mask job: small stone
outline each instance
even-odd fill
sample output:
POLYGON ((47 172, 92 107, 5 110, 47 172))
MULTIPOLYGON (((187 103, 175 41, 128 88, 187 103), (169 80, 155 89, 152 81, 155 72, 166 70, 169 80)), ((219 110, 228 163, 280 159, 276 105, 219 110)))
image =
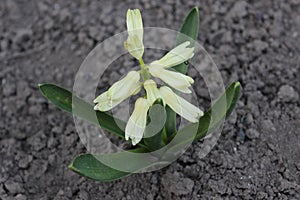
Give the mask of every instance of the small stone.
POLYGON ((256 196, 257 199, 267 199, 268 195, 267 193, 261 191, 257 193, 256 196))
POLYGON ((221 180, 219 181, 209 180, 208 183, 209 186, 213 191, 214 192, 224 195, 222 194, 226 194, 227 190, 228 190, 228 186, 225 182, 221 180))
POLYGON ((193 191, 194 183, 191 179, 187 178, 181 178, 177 172, 173 173, 175 174, 167 174, 163 176, 162 181, 163 186, 170 192, 173 193, 178 196, 181 195, 185 195, 189 194, 193 191))
POLYGON ((251 139, 255 139, 259 137, 260 135, 260 133, 256 130, 252 128, 251 128, 247 130, 246 129, 246 134, 247 138, 251 139))
POLYGON ((280 192, 287 191, 289 189, 295 188, 295 184, 294 183, 289 181, 285 179, 282 179, 280 182, 280 184, 278 188, 280 192))
POLYGON ((15 197, 16 200, 27 200, 27 196, 26 196, 22 194, 17 194, 15 197))
POLYGON ((260 52, 261 52, 265 51, 268 47, 269 46, 268 43, 264 42, 260 40, 255 40, 253 43, 253 45, 255 49, 255 51, 260 52))
POLYGON ((237 115, 236 111, 233 111, 229 117, 228 115, 228 122, 231 124, 235 124, 237 120, 237 115))
POLYGON ((68 9, 65 8, 61 10, 60 15, 59 17, 61 22, 63 22, 67 20, 67 19, 71 17, 71 15, 68 9))
POLYGON ((61 134, 63 131, 62 127, 58 126, 54 126, 51 131, 52 133, 57 134, 61 134))
POLYGON ((82 189, 79 193, 79 199, 86 200, 90 199, 89 198, 89 196, 87 192, 83 190, 82 189))
POLYGON ((219 28, 219 22, 220 21, 216 20, 214 21, 213 21, 211 25, 211 29, 214 31, 217 31, 219 28))
POLYGON ((36 178, 38 178, 44 175, 44 174, 47 170, 48 166, 48 161, 42 160, 33 160, 31 164, 29 169, 29 173, 30 173, 36 178))
POLYGON ((64 195, 64 192, 61 188, 58 193, 57 194, 57 195, 62 196, 64 195))
POLYGON ((6 84, 1 88, 3 88, 2 92, 3 90, 3 95, 5 96, 9 96, 14 94, 15 92, 16 94, 16 88, 15 84, 6 84))
POLYGON ((20 43, 27 42, 32 37, 33 33, 34 32, 30 29, 19 29, 16 34, 15 39, 14 37, 14 42, 17 44, 22 44, 20 43))
POLYGON ((245 1, 236 1, 236 2, 233 7, 229 13, 234 17, 239 17, 241 18, 247 15, 248 13, 247 9, 248 5, 249 4, 245 1))
POLYGON ((40 114, 42 110, 42 108, 40 104, 35 105, 31 106, 30 105, 28 112, 29 114, 34 115, 36 116, 40 114))
POLYGON ((46 136, 41 132, 38 133, 34 135, 33 135, 27 139, 28 144, 30 144, 35 151, 39 151, 43 149, 46 145, 46 136))
POLYGON ((281 86, 277 94, 280 100, 284 102, 297 102, 299 99, 299 95, 292 86, 288 85, 285 85, 281 86))
POLYGON ((223 35, 221 41, 224 43, 231 43, 232 41, 232 35, 230 31, 226 31, 223 35))
POLYGON ((248 113, 246 116, 246 117, 245 121, 247 125, 251 125, 252 124, 254 120, 253 121, 253 117, 251 113, 248 113))
POLYGON ((155 199, 153 194, 149 193, 151 194, 148 194, 146 198, 147 200, 151 200, 155 199))
POLYGON ((274 145, 270 143, 267 143, 268 146, 270 150, 274 151, 276 149, 274 145))
POLYGON ((53 146, 57 145, 57 141, 53 138, 55 137, 49 137, 48 141, 47 142, 47 147, 50 148, 55 147, 53 146))
POLYGON ((23 189, 21 184, 20 183, 9 180, 7 181, 6 181, 4 185, 5 187, 11 194, 15 194, 24 192, 24 189, 23 189))
POLYGON ((49 154, 48 161, 50 165, 54 165, 56 157, 55 154, 51 154, 50 156, 49 154))
POLYGON ((276 127, 274 125, 271 120, 267 119, 266 120, 262 120, 261 123, 260 127, 261 131, 269 132, 270 130, 275 131, 276 131, 276 127))
POLYGON ((93 44, 93 40, 89 39, 86 33, 84 32, 80 32, 79 34, 78 32, 77 38, 78 36, 78 41, 82 44, 84 44, 88 46, 89 47, 93 46, 94 42, 93 44))
POLYGON ((39 10, 41 13, 45 12, 49 9, 47 5, 45 3, 38 1, 37 4, 37 6, 39 10))
POLYGON ((265 190, 268 194, 270 196, 274 196, 274 192, 271 186, 267 185, 269 186, 266 186, 265 190))
POLYGON ((93 38, 97 38, 97 36, 99 33, 98 29, 96 28, 98 27, 90 27, 88 30, 88 32, 89 36, 93 38))
POLYGON ((84 32, 79 32, 77 35, 78 41, 82 44, 84 44, 86 39, 88 38, 86 33, 84 32))
POLYGON ((24 158, 20 160, 19 161, 18 166, 19 164, 19 167, 23 169, 27 168, 33 159, 33 156, 31 155, 29 155, 24 158))
MULTIPOLYGON (((0 196, 2 196, 6 194, 6 192, 4 188, 3 189, 3 184, 0 184, 0 196)), ((0 181, 1 181, 1 180, 0 179, 0 181)))

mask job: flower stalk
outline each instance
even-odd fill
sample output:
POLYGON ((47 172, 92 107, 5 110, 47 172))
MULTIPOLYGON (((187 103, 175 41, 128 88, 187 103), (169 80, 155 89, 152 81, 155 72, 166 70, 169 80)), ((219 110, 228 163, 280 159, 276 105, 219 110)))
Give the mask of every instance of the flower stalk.
POLYGON ((145 81, 150 79, 150 75, 149 74, 148 69, 145 64, 142 58, 140 58, 139 61, 141 69, 140 72, 144 83, 145 81))

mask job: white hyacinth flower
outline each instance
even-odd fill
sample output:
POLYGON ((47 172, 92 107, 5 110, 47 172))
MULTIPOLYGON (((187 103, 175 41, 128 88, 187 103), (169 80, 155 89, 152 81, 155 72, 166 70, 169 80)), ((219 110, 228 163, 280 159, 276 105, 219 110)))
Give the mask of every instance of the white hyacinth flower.
POLYGON ((187 101, 181 97, 175 94, 169 87, 165 86, 164 86, 159 89, 157 87, 156 83, 152 80, 148 80, 144 82, 144 87, 146 91, 147 97, 148 103, 149 101, 150 106, 158 99, 162 99, 163 103, 169 105, 172 110, 173 110, 184 118, 191 122, 197 122, 199 118, 203 115, 203 112, 198 108, 191 104, 187 101))
POLYGON ((127 27, 128 37, 127 41, 124 42, 124 48, 128 50, 130 54, 138 60, 141 60, 142 57, 144 52, 143 37, 143 26, 142 17, 140 12, 138 9, 130 10, 130 8, 127 12, 127 27))
POLYGON ((96 104, 94 108, 95 110, 106 111, 110 110, 111 109, 132 95, 134 95, 138 93, 141 89, 140 75, 139 73, 135 71, 131 71, 122 79, 112 85, 108 90, 97 97, 94 101, 96 104))
POLYGON ((127 123, 125 130, 125 138, 126 140, 130 139, 132 140, 132 144, 135 145, 140 142, 143 137, 144 132, 146 127, 147 117, 147 113, 150 106, 147 100, 148 99, 140 98, 136 100, 134 110, 127 123))
POLYGON ((150 105, 152 105, 157 99, 161 98, 161 96, 156 84, 153 80, 149 79, 151 80, 146 80, 144 83, 144 87, 146 91, 147 97, 147 99, 150 105))
POLYGON ((184 93, 191 93, 191 90, 189 88, 194 82, 194 80, 190 77, 178 72, 166 69, 177 65, 184 62, 189 59, 193 57, 194 53, 193 54, 194 48, 189 48, 190 42, 188 41, 181 44, 173 49, 163 57, 159 60, 152 62, 149 66, 149 71, 151 75, 160 79, 175 89, 184 93))
POLYGON ((184 42, 173 49, 160 59, 152 62, 150 65, 150 69, 152 67, 158 67, 169 68, 177 65, 182 63, 186 61, 194 56, 194 47, 187 47, 191 44, 189 43, 191 42, 187 41, 185 42, 184 42))
POLYGON ((163 102, 168 105, 171 109, 187 120, 193 123, 199 122, 198 121, 201 116, 203 116, 203 112, 198 108, 187 101, 181 97, 175 94, 169 87, 165 86, 164 86, 160 88, 160 93, 163 98, 163 102))
POLYGON ((175 71, 167 70, 163 68, 159 67, 155 67, 151 68, 150 66, 149 71, 152 76, 156 77, 160 79, 166 83, 170 86, 179 91, 185 93, 192 93, 192 92, 189 88, 194 82, 194 80, 190 77, 181 73, 175 71))

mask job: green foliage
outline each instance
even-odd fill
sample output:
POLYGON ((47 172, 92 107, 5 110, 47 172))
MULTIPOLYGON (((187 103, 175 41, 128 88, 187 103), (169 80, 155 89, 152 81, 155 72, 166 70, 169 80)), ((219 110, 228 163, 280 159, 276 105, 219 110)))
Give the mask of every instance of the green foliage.
POLYGON ((100 125, 100 127, 122 138, 125 138, 124 128, 126 124, 125 122, 120 120, 113 117, 109 114, 105 112, 96 111, 93 109, 93 105, 90 104, 78 97, 74 95, 69 91, 59 86, 52 84, 39 84, 39 88, 42 94, 50 101, 59 108, 64 111, 71 113, 76 116, 86 120, 91 123, 96 125, 100 125))
MULTIPOLYGON (((203 138, 210 133, 224 120, 226 116, 229 116, 236 103, 240 93, 240 82, 235 82, 230 85, 226 90, 226 91, 205 114, 200 118, 199 123, 190 124, 177 132, 179 133, 171 135, 173 139, 176 134, 176 141, 171 145, 168 148, 163 155, 159 155, 156 163, 149 163, 149 167, 150 165, 154 166, 155 164, 159 165, 162 160, 168 160, 169 156, 172 156, 177 153, 186 145, 187 145, 193 141, 196 141, 203 138), (216 114, 212 114, 212 111, 219 108, 220 105, 224 106, 224 102, 226 105, 226 109, 223 108, 224 112, 217 112, 216 114), (187 137, 187 135, 191 135, 197 129, 196 137, 187 137)), ((122 178, 130 175, 130 173, 117 170, 107 166, 100 161, 101 160, 96 158, 100 155, 84 154, 76 157, 73 161, 68 167, 79 174, 92 179, 100 181, 110 181, 122 178)), ((118 153, 111 155, 111 160, 118 159, 122 156, 122 160, 127 160, 126 155, 118 153)), ((142 148, 130 150, 133 152, 138 153, 146 152, 149 150, 142 148)))
MULTIPOLYGON (((176 46, 186 41, 190 41, 191 45, 190 44, 191 48, 197 40, 199 28, 199 12, 197 7, 192 8, 190 11, 183 22, 176 40, 176 46)), ((167 118, 165 126, 166 133, 168 137, 173 133, 176 132, 176 114, 172 109, 167 106, 166 108, 167 118)), ((182 63, 178 65, 173 67, 173 69, 184 74, 186 74, 188 65, 188 63, 182 63)))
MULTIPOLYGON (((75 158, 69 165, 69 169, 81 175, 94 180, 101 181, 110 181, 115 180, 126 177, 126 176, 130 175, 130 173, 117 170, 106 165, 101 162, 99 158, 100 155, 85 154, 81 154, 76 157, 75 158)), ((120 153, 116 153, 111 155, 112 160, 113 159, 124 159, 124 156, 120 153)), ((141 153, 146 152, 146 150, 142 148, 137 148, 139 149, 128 150, 131 152, 137 153, 141 153)))

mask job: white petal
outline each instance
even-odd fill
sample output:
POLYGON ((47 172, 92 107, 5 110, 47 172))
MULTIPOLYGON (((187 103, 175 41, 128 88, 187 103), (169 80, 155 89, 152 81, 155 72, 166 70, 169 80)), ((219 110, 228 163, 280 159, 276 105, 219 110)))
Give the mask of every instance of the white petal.
POLYGON ((165 86, 164 86, 160 88, 160 92, 163 98, 163 102, 164 100, 168 106, 177 113, 184 118, 189 121, 194 123, 198 122, 199 118, 203 115, 203 113, 200 109, 195 106, 191 104, 187 101, 181 97, 175 94, 169 87, 165 86))
POLYGON ((135 35, 131 37, 128 37, 127 41, 124 42, 124 47, 132 56, 138 60, 140 60, 142 58, 144 51, 144 47, 141 39, 140 41, 136 35, 135 35))
POLYGON ((143 98, 140 98, 136 100, 134 110, 127 123, 125 130, 125 139, 127 140, 130 138, 132 140, 132 144, 135 145, 139 142, 140 142, 143 137, 143 133, 144 133, 146 127, 147 117, 147 113, 150 106, 147 100, 143 98))
POLYGON ((157 99, 161 98, 161 96, 157 87, 156 83, 153 80, 149 79, 151 80, 146 80, 144 83, 144 87, 146 91, 147 95, 147 99, 150 105, 152 105, 157 99))
POLYGON ((135 71, 131 71, 122 79, 111 86, 108 91, 105 92, 98 96, 93 102, 98 104, 94 108, 101 111, 107 111, 111 109, 132 95, 133 95, 140 91, 141 87, 141 83, 139 82, 140 78, 140 77, 139 73, 135 71))
POLYGON ((169 68, 177 65, 180 64, 193 57, 194 53, 194 48, 189 48, 190 42, 188 41, 186 41, 173 49, 164 56, 159 60, 155 61, 150 64, 150 66, 154 67, 158 67, 169 68))
POLYGON ((130 96, 134 93, 136 93, 136 90, 141 87, 141 83, 139 82, 140 78, 140 74, 138 72, 134 71, 130 71, 124 78, 112 85, 110 89, 108 91, 110 95, 114 97, 114 99, 124 99, 125 96, 129 97, 130 96))
POLYGON ((122 99, 116 100, 112 100, 108 94, 107 90, 106 92, 102 94, 98 97, 97 98, 98 101, 94 108, 95 110, 106 111, 110 110, 111 109, 123 101, 122 99))
POLYGON ((135 10, 128 9, 126 19, 127 17, 127 28, 128 34, 136 35, 140 38, 142 39, 143 37, 143 23, 141 14, 139 9, 133 9, 135 10))
POLYGON ((143 26, 142 17, 140 12, 138 9, 130 10, 130 8, 127 12, 127 25, 128 37, 127 41, 124 42, 124 46, 129 52, 132 56, 139 60, 142 58, 144 52, 143 37, 143 26))
POLYGON ((149 71, 151 74, 151 75, 160 79, 175 89, 184 93, 191 93, 191 91, 189 88, 194 82, 194 80, 190 77, 181 73, 169 70, 159 67, 149 67, 149 71))

